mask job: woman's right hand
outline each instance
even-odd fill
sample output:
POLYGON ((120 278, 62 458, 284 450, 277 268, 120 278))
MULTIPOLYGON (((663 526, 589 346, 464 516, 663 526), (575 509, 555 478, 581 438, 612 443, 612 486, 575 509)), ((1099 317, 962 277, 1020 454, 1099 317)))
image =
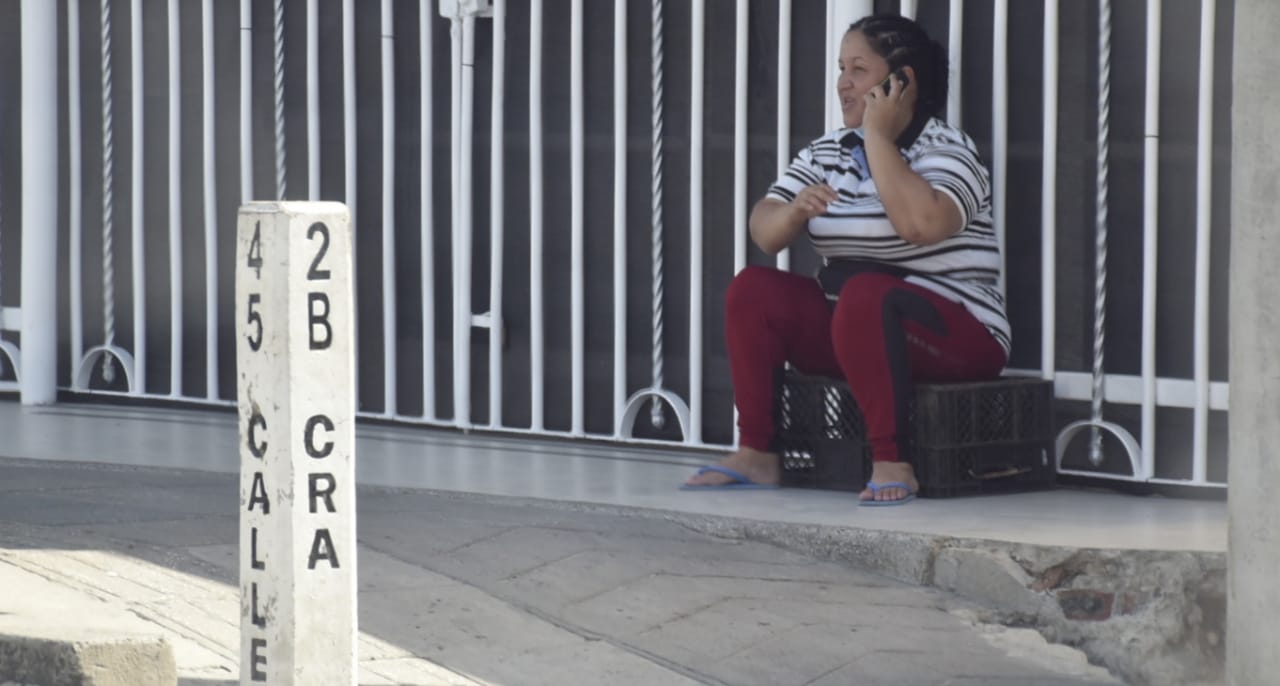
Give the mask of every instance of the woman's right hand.
POLYGON ((836 191, 825 182, 804 187, 791 202, 771 197, 762 198, 753 208, 749 221, 749 230, 753 240, 766 254, 775 254, 784 248, 803 232, 809 220, 825 213, 829 204, 839 199, 836 191))
POLYGON ((803 222, 826 213, 829 204, 838 201, 839 197, 837 192, 828 183, 821 183, 808 186, 801 190, 790 204, 800 213, 803 222))

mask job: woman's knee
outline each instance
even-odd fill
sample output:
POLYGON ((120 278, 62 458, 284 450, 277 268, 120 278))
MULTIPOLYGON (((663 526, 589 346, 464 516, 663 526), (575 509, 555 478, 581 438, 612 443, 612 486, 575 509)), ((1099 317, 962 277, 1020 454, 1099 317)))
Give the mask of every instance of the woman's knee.
POLYGON ((875 273, 868 273, 854 276, 847 280, 841 289, 835 308, 833 319, 833 333, 866 328, 869 323, 878 329, 882 319, 885 297, 894 288, 902 284, 901 279, 890 275, 875 273))
POLYGON ((773 268, 752 265, 745 267, 732 279, 726 291, 725 301, 726 315, 731 318, 746 310, 759 310, 762 304, 776 287, 777 277, 783 273, 773 268))

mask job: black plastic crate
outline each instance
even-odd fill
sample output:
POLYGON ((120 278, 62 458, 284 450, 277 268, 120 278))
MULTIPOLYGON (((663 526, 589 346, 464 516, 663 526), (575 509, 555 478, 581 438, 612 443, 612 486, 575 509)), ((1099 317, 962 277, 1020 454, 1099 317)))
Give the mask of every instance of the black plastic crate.
POLYGON ((1052 383, 1038 378, 1004 377, 993 381, 953 384, 918 384, 913 407, 913 436, 916 447, 964 447, 1046 440, 1052 440, 1052 383), (916 416, 927 421, 914 421, 916 416))
POLYGON ((988 493, 1026 491, 1050 488, 1054 485, 1055 472, 1052 459, 1052 441, 1025 441, 979 446, 940 448, 920 448, 916 450, 915 465, 921 496, 940 498, 988 493))
POLYGON ((871 467, 863 418, 846 385, 824 377, 810 376, 789 372, 780 376, 775 402, 776 447, 782 460, 781 484, 785 487, 814 488, 847 491, 861 491, 865 486, 871 467))
MULTIPOLYGON (((910 450, 922 497, 945 497, 1004 491, 1021 491, 1052 487, 1055 478, 1052 455, 1052 382, 1030 378, 1002 378, 994 381, 956 384, 917 384, 912 410, 910 450)), ((864 488, 871 466, 863 419, 845 383, 836 379, 786 372, 780 379, 775 405, 776 447, 783 460, 782 485, 858 492, 864 488)))
POLYGON ((783 464, 781 483, 783 487, 849 491, 861 491, 870 476, 870 460, 864 444, 847 440, 794 438, 786 441, 780 452, 783 464))

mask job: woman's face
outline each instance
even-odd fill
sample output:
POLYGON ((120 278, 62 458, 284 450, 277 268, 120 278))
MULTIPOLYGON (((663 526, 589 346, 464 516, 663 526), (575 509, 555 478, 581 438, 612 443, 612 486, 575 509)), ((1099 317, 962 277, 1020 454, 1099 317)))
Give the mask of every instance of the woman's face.
POLYGON ((839 73, 836 85, 845 127, 861 127, 865 106, 863 96, 884 81, 889 73, 889 66, 886 60, 874 52, 861 31, 852 31, 846 33, 841 42, 838 64, 839 73))

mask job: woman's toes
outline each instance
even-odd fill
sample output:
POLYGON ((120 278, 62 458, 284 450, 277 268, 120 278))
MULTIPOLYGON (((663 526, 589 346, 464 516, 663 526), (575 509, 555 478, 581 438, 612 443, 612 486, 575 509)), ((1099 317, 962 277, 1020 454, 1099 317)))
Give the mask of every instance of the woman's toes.
POLYGON ((712 471, 708 471, 693 475, 685 483, 691 486, 704 486, 719 485, 728 481, 728 477, 718 472, 712 471))
POLYGON ((906 494, 904 490, 900 488, 892 488, 888 489, 881 489, 878 494, 878 499, 882 501, 892 501, 904 498, 906 494))

